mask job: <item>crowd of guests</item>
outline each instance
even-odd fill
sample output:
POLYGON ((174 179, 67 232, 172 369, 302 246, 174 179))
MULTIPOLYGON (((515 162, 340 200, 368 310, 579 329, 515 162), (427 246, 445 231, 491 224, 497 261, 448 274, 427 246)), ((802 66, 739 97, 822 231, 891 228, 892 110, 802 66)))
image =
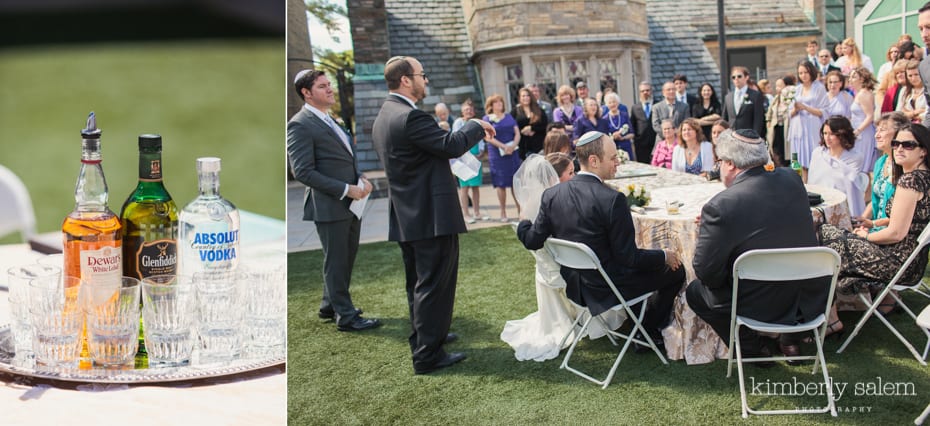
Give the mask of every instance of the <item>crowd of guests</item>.
MULTIPOLYGON (((853 293, 867 289, 874 294, 890 279, 917 244, 916 238, 930 219, 930 158, 930 131, 921 125, 927 118, 928 106, 919 69, 924 50, 906 35, 890 47, 876 74, 871 58, 862 54, 853 38, 837 44, 835 56, 811 39, 794 73, 772 80, 753 81, 747 68, 735 65, 729 71, 733 87, 721 102, 712 83, 702 83, 694 94, 688 92, 688 78, 680 74, 662 85, 660 98, 654 98, 650 82, 639 83, 637 100, 628 108, 610 87, 592 97, 585 82, 558 87, 554 105, 541 100, 538 86, 532 83, 519 90, 518 101, 508 113, 502 95, 489 95, 483 120, 492 124, 498 134, 485 141, 492 181, 498 195, 501 221, 509 221, 505 208, 508 187, 513 195, 513 176, 528 155, 541 154, 555 170, 560 182, 570 181, 578 171, 608 177, 611 167, 595 170, 604 158, 600 142, 608 144, 619 156, 684 173, 722 180, 729 187, 740 173, 776 166, 795 168, 803 182, 844 191, 854 226, 853 232, 828 225, 817 226, 815 235, 803 236, 806 245, 812 241, 834 248, 844 258, 839 291, 853 293), (719 136, 730 128, 728 159, 717 148, 719 136), (579 140, 595 140, 598 150, 584 149, 585 158, 576 158, 579 140), (762 144, 756 157, 740 157, 748 152, 739 146, 756 144, 756 136, 762 144)), ((468 214, 466 189, 481 183, 461 182, 463 212, 470 223, 480 218, 477 193, 470 197, 475 214, 468 214)), ((546 227, 530 242, 521 235, 528 248, 536 248, 543 237, 560 233, 546 227)), ((926 250, 907 274, 918 279, 926 265, 926 250)), ((830 319, 828 334, 843 332, 843 325, 834 312, 830 319)), ((883 301, 879 313, 888 314, 896 308, 891 301, 883 301)), ((721 315, 704 310, 698 315, 721 315)), ((787 340, 785 352, 794 352, 787 340)), ((695 303, 704 296, 694 293, 695 303)), ((437 110, 439 121, 447 119, 437 110)), ((529 232, 528 223, 520 227, 529 232)))

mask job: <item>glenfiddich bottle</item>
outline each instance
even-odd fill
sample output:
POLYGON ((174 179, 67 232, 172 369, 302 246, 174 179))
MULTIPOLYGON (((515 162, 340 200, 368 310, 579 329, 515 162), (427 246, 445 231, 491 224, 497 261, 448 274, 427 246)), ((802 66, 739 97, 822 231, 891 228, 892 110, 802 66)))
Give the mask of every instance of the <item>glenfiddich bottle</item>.
POLYGON ((180 215, 180 231, 179 250, 181 262, 180 272, 187 275, 197 272, 231 272, 236 270, 238 263, 240 213, 233 204, 219 194, 219 176, 221 159, 213 157, 197 158, 197 167, 199 183, 199 195, 184 207, 180 215))
MULTIPOLYGON (((177 274, 178 209, 164 185, 162 179, 161 155, 162 147, 161 135, 144 134, 138 138, 139 156, 139 181, 137 187, 129 196, 123 205, 120 217, 124 225, 123 244, 124 274, 141 280, 154 275, 177 274)), ((140 317, 138 366, 147 366, 146 351, 144 345, 144 325, 140 317)))
POLYGON ((120 216, 124 226, 123 243, 123 260, 125 275, 141 279, 156 275, 177 274, 177 268, 178 208, 163 184, 161 161, 162 142, 160 136, 147 134, 139 136, 139 181, 137 186, 124 203, 120 216))

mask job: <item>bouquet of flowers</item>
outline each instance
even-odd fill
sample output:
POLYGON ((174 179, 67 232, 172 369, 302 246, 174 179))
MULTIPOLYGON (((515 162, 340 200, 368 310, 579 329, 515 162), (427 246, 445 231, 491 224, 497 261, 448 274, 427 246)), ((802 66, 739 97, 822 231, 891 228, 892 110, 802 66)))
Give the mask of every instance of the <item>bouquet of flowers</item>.
POLYGON ((649 193, 642 185, 630 184, 625 187, 621 187, 619 190, 626 195, 628 206, 635 206, 644 207, 648 205, 651 199, 651 197, 649 193))
POLYGON ((787 103, 793 102, 796 96, 796 86, 788 86, 782 89, 781 95, 783 100, 787 103))
POLYGON ((618 159, 621 164, 624 164, 630 160, 629 154, 624 150, 620 149, 617 150, 617 155, 618 159))

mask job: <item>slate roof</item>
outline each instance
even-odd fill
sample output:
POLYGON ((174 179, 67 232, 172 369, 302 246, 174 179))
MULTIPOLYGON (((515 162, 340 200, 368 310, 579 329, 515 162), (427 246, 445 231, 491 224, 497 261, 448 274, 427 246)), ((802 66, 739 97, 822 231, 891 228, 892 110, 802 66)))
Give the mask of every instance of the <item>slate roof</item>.
MULTIPOLYGON (((453 102, 462 96, 454 95, 437 100, 432 96, 442 96, 445 90, 471 86, 476 94, 480 85, 477 81, 475 70, 470 62, 471 48, 466 29, 464 14, 460 0, 384 0, 388 18, 388 30, 391 55, 404 55, 416 57, 423 65, 429 77, 428 97, 424 104, 432 105, 438 102, 453 102)), ((475 99, 478 104, 482 100, 475 99)), ((431 112, 431 108, 423 108, 431 112)))
MULTIPOLYGON (((443 96, 444 90, 472 86, 476 95, 480 87, 475 70, 469 59, 472 54, 461 3, 457 0, 385 0, 391 55, 413 55, 420 60, 430 77, 429 97, 425 103, 431 105, 439 101, 447 102, 462 95, 445 97, 437 100, 434 96, 443 96)), ((648 0, 646 9, 651 47, 651 69, 653 85, 658 88, 676 74, 683 73, 693 82, 719 82, 719 71, 715 59, 705 47, 704 42, 717 40, 717 0, 693 0, 686 3, 687 13, 683 13, 681 0, 648 0)), ((727 1, 726 5, 727 29, 727 40, 781 38, 820 34, 818 27, 808 19, 797 2, 741 2, 727 1)))
MULTIPOLYGON (((690 82, 712 82, 719 93, 719 70, 715 59, 705 47, 703 42, 717 40, 717 0, 694 0, 687 3, 687 9, 695 13, 682 13, 682 2, 678 0, 647 0, 647 13, 651 42, 651 72, 655 95, 659 97, 661 84, 672 79, 674 75, 680 73, 686 75, 690 82)), ((727 1, 725 7, 727 40, 742 39, 760 39, 811 35, 820 35, 818 27, 808 19, 797 2, 739 2, 727 1), (784 21, 779 23, 776 19, 784 21)))

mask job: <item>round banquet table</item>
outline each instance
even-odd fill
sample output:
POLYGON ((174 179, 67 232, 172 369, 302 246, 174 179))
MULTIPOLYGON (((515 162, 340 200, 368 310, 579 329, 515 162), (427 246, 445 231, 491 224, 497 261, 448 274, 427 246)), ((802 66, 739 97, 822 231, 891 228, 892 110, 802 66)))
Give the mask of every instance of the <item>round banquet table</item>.
MULTIPOLYGON (((695 279, 692 263, 694 257, 699 227, 696 221, 704 204, 724 189, 724 185, 718 182, 699 185, 670 186, 652 190, 650 204, 645 209, 632 213, 636 234, 637 246, 641 248, 674 250, 678 253, 686 270, 687 284, 695 279), (680 205, 678 214, 668 214, 666 204, 677 201, 680 205)), ((687 304, 684 286, 675 302, 672 321, 663 331, 668 358, 675 360, 684 359, 687 364, 699 364, 712 362, 715 358, 726 358, 727 346, 704 321, 697 317, 687 304)), ((825 202, 810 208, 814 221, 819 222, 826 218, 827 222, 851 230, 851 223, 845 195, 840 191, 816 185, 806 185, 808 191, 820 194, 825 202)))

